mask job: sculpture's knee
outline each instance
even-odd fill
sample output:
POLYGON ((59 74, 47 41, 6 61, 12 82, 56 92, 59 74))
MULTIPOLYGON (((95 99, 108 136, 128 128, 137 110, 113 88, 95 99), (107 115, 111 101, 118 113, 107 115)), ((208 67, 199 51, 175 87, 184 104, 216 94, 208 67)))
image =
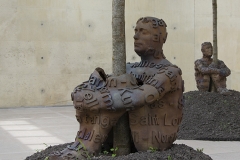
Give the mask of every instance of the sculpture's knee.
POLYGON ((216 88, 226 88, 226 77, 223 77, 218 74, 215 74, 211 75, 211 77, 216 88))
POLYGON ((198 87, 199 91, 208 91, 209 90, 210 82, 210 77, 208 75, 204 75, 202 79, 200 79, 196 80, 197 84, 197 89, 198 87))

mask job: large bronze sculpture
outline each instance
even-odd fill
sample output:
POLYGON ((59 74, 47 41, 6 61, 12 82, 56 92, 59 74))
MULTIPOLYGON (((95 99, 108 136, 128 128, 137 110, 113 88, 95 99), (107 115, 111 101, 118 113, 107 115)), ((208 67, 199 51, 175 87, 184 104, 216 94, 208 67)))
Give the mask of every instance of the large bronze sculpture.
POLYGON ((217 65, 215 64, 214 63, 212 58, 211 58, 213 54, 212 44, 209 42, 206 42, 202 43, 201 49, 203 56, 202 58, 195 61, 195 78, 197 86, 197 87, 199 90, 200 91, 210 91, 211 89, 210 84, 213 83, 217 90, 220 94, 226 95, 230 93, 226 88, 226 77, 230 75, 231 73, 230 69, 225 65, 223 61, 219 60, 218 59, 217 65))
POLYGON ((111 129, 125 112, 129 112, 129 123, 131 130, 132 136, 135 146, 138 151, 145 151, 152 147, 158 150, 165 150, 171 147, 172 143, 176 140, 176 135, 182 119, 183 97, 184 84, 181 75, 181 70, 176 66, 171 64, 165 57, 163 53, 162 47, 167 38, 166 25, 163 20, 152 17, 145 17, 139 19, 135 28, 134 43, 134 50, 141 58, 141 62, 131 63, 127 63, 127 73, 117 77, 107 76, 101 68, 97 68, 91 75, 88 81, 84 82, 75 88, 72 94, 72 98, 76 112, 76 117, 80 125, 74 144, 61 151, 50 155, 49 160, 74 159, 83 159, 93 155, 97 155, 100 151, 101 145, 106 139, 111 129))

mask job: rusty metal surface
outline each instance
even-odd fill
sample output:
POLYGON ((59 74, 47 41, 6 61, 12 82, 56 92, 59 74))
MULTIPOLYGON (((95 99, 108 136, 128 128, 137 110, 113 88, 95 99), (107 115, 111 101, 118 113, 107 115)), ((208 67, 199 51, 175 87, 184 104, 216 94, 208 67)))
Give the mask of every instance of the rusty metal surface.
POLYGON ((172 143, 176 140, 178 129, 182 119, 182 110, 184 102, 183 96, 184 84, 181 76, 182 72, 178 67, 170 63, 165 57, 163 53, 162 47, 165 42, 167 37, 166 26, 165 22, 161 19, 150 17, 139 18, 136 25, 134 39, 134 50, 141 58, 141 62, 131 63, 127 63, 127 73, 116 77, 106 75, 101 68, 96 69, 91 75, 89 80, 76 87, 71 95, 76 112, 77 121, 81 124, 77 134, 75 143, 67 148, 63 151, 50 155, 49 159, 75 159, 73 158, 85 159, 89 156, 98 155, 102 144, 106 139, 111 129, 122 115, 127 112, 129 113, 129 123, 134 143, 138 151, 145 151, 152 147, 158 150, 165 150, 171 147, 172 143))
POLYGON ((224 94, 228 94, 231 93, 227 90, 226 85, 226 77, 230 75, 231 73, 230 69, 225 65, 223 61, 219 60, 218 59, 217 64, 214 63, 212 58, 213 52, 212 44, 209 42, 205 42, 203 43, 202 44, 201 49, 203 56, 202 58, 195 61, 195 78, 197 86, 197 87, 199 90, 200 91, 210 91, 211 87, 210 84, 213 83, 219 93, 224 94))

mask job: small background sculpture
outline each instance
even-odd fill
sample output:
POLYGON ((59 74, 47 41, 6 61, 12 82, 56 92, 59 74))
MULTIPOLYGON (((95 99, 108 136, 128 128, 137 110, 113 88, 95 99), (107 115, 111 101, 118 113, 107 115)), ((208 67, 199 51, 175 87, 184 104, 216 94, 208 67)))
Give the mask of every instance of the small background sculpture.
POLYGON ((195 61, 195 78, 197 86, 197 87, 199 90, 200 91, 211 91, 211 85, 215 85, 214 86, 220 94, 224 94, 225 95, 230 94, 230 93, 226 87, 226 77, 230 75, 231 73, 230 69, 225 65, 223 61, 219 60, 218 59, 217 64, 214 63, 212 58, 213 52, 213 48, 211 43, 209 42, 205 42, 201 44, 201 49, 203 56, 202 58, 195 61))

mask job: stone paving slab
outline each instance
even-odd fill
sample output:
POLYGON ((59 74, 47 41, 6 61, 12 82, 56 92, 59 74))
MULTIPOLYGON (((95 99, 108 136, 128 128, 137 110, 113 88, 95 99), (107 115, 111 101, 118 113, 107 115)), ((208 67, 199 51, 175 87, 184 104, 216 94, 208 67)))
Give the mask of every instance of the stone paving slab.
POLYGON ((191 140, 178 140, 174 143, 181 144, 185 144, 189 146, 190 146, 196 150, 199 149, 203 149, 203 152, 208 155, 214 160, 239 160, 240 158, 240 142, 238 141, 209 141, 191 140))
MULTIPOLYGON (((27 156, 31 155, 36 152, 46 148, 49 145, 55 145, 69 142, 73 141, 78 130, 78 124, 75 118, 75 111, 73 106, 65 106, 61 107, 36 107, 26 108, 22 107, 18 108, 14 108, 0 109, 0 160, 24 160, 27 156)), ((228 142, 206 141, 184 140, 177 140, 175 143, 181 144, 182 143, 192 147, 195 149, 202 149, 203 147, 203 152, 209 155, 215 160, 238 160, 240 156, 240 142, 228 142)))
POLYGON ((28 156, 36 152, 46 148, 49 145, 55 145, 59 144, 73 141, 78 130, 78 124, 75 117, 75 111, 72 105, 65 107, 50 107, 16 108, 0 109, 0 160, 23 160, 28 156))

